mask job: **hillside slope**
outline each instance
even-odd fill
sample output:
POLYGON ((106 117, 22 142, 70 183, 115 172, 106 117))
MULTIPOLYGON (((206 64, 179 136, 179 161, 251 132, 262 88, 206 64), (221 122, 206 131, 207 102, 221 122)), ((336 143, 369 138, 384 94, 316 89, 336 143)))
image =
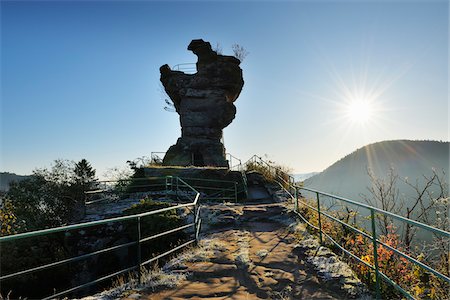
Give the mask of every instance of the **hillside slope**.
MULTIPOLYGON (((439 172, 444 171, 447 177, 449 173, 449 142, 427 141, 393 140, 395 141, 385 141, 372 144, 363 147, 346 156, 332 165, 322 172, 306 180, 304 184, 309 187, 350 198, 357 200, 361 200, 360 193, 368 194, 367 188, 370 184, 370 179, 366 170, 371 169, 377 177, 381 178, 386 176, 390 168, 394 168, 395 172, 402 178, 408 177, 409 182, 414 182, 419 179, 424 175, 431 175, 433 167, 439 172)), ((404 192, 403 188, 401 182, 399 184, 400 192, 404 192)))
POLYGON ((0 191, 6 191, 10 188, 9 187, 10 182, 16 181, 20 181, 25 179, 29 177, 29 176, 18 175, 13 173, 5 172, 0 172, 0 191))

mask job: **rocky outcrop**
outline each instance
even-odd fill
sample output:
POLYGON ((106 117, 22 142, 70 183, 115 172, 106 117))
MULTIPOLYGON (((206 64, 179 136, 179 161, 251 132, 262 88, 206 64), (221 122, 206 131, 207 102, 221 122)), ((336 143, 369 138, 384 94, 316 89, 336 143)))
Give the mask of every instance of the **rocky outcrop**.
POLYGON ((229 167, 225 157, 225 149, 221 141, 223 129, 231 123, 236 113, 236 108, 233 102, 238 98, 244 83, 242 75, 242 70, 239 66, 240 62, 236 57, 219 55, 212 49, 210 43, 200 40, 192 40, 188 47, 198 58, 196 74, 186 74, 180 71, 172 71, 168 65, 163 65, 160 69, 162 83, 167 93, 173 102, 177 113, 180 115, 180 122, 182 133, 176 144, 170 147, 163 160, 163 165, 186 166, 206 166, 229 167))

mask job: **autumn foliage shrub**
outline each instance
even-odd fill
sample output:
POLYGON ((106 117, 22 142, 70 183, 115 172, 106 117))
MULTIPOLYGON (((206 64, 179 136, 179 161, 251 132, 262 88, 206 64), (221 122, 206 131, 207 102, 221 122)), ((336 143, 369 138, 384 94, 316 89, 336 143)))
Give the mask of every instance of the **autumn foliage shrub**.
MULTIPOLYGON (((425 252, 425 248, 408 250, 404 245, 401 237, 392 223, 387 228, 386 233, 376 237, 380 242, 377 246, 378 267, 381 272, 417 299, 449 299, 449 284, 433 275, 418 265, 413 263, 404 257, 394 252, 390 247, 402 252, 431 267, 449 277, 448 263, 449 258, 448 253, 445 251, 431 259, 425 252)), ((327 234, 343 247, 369 265, 375 266, 373 240, 323 215, 321 219, 322 232, 327 234)), ((376 285, 376 278, 374 269, 349 256, 345 256, 349 264, 360 279, 374 290, 376 285)), ((309 199, 300 199, 299 211, 308 222, 317 227, 319 226, 318 213, 306 205, 316 207, 317 201, 309 199)), ((350 225, 369 235, 372 235, 360 224, 355 224, 356 219, 351 216, 344 217, 342 211, 333 211, 321 206, 321 210, 338 219, 343 220, 350 225)), ((380 277, 382 299, 400 299, 404 297, 392 285, 380 277)), ((324 236, 322 241, 336 251, 341 251, 324 236)), ((354 214, 354 211, 347 210, 347 214, 354 214)))

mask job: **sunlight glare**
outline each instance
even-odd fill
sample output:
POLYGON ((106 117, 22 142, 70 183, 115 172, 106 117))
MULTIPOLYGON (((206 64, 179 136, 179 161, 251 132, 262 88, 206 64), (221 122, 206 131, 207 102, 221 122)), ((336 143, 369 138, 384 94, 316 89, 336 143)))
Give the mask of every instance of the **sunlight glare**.
POLYGON ((372 115, 373 110, 369 102, 365 100, 357 100, 350 103, 349 103, 347 108, 347 112, 346 112, 349 119, 354 122, 361 123, 365 123, 369 121, 372 115))

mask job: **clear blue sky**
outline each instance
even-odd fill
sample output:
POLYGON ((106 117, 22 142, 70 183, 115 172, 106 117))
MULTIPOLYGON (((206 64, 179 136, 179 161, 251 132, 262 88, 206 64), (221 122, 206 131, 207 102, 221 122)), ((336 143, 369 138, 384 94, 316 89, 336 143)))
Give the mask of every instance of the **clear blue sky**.
POLYGON ((164 104, 159 81, 159 67, 166 63, 170 65, 196 61, 196 57, 186 49, 191 40, 198 38, 222 45, 224 54, 232 54, 231 45, 238 42, 250 53, 241 65, 245 82, 244 89, 236 102, 237 112, 235 121, 223 131, 227 151, 245 160, 254 154, 267 155, 271 159, 293 168, 294 172, 321 171, 345 155, 368 143, 394 139, 418 139, 449 140, 448 78, 449 1, 363 1, 215 2, 97 1, 1 2, 1 171, 29 174, 35 167, 47 167, 58 157, 77 161, 86 157, 101 176, 107 168, 124 165, 127 160, 146 155, 153 151, 166 151, 180 135, 178 115, 163 110, 164 104), (350 103, 359 99, 370 103, 369 117, 362 121, 347 113, 350 103))

